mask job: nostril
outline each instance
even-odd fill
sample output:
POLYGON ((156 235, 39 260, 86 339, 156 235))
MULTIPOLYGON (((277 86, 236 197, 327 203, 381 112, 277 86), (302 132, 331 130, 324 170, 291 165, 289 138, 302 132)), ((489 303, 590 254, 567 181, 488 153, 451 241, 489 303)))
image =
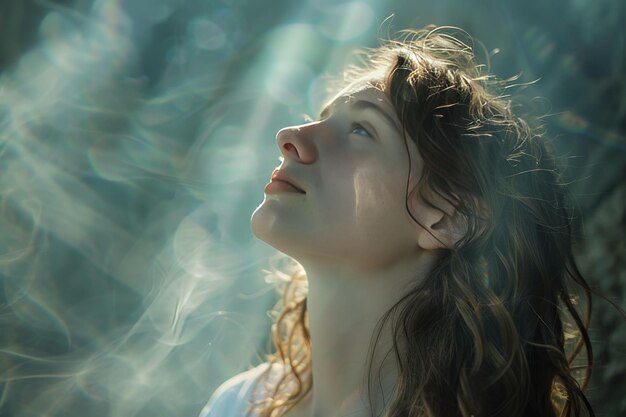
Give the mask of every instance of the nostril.
POLYGON ((305 131, 305 129, 301 127, 296 126, 281 129, 277 135, 277 145, 280 152, 286 159, 294 159, 301 163, 313 163, 316 157, 315 152, 315 148, 312 144, 313 142, 312 131, 305 131))
POLYGON ((291 143, 288 142, 283 145, 285 149, 285 150, 290 151, 294 149, 299 158, 299 154, 296 147, 291 143))

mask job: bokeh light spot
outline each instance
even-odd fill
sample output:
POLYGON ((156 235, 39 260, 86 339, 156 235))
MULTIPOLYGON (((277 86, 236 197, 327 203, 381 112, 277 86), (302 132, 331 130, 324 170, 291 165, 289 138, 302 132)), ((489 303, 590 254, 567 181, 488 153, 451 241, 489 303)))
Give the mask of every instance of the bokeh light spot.
POLYGON ((310 63, 316 59, 317 53, 321 46, 321 42, 322 38, 316 28, 316 27, 310 24, 298 23, 293 24, 282 25, 269 34, 267 42, 269 50, 275 59, 296 61, 310 63))

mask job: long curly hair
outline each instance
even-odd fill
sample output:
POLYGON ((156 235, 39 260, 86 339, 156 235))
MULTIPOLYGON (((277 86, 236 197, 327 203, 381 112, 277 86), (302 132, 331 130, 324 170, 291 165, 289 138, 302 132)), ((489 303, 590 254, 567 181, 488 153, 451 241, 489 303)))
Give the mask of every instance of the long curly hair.
MULTIPOLYGON (((575 417, 594 414, 584 393, 594 361, 588 332, 593 292, 577 268, 571 249, 579 234, 580 224, 544 130, 515 115, 511 98, 506 93, 512 79, 502 81, 483 73, 470 42, 464 42, 465 32, 430 26, 421 30, 401 32, 399 37, 363 54, 364 61, 346 71, 345 83, 366 80, 389 96, 405 131, 404 140, 414 140, 424 161, 421 189, 423 199, 434 192, 450 201, 468 221, 467 233, 452 249, 446 251, 427 278, 415 286, 381 318, 369 352, 374 352, 383 324, 392 319, 394 357, 401 372, 391 401, 385 409, 385 417, 575 417)), ((277 286, 282 296, 273 311, 272 338, 277 351, 266 356, 270 364, 278 363, 288 370, 265 398, 249 407, 264 417, 278 417, 293 406, 312 389, 310 336, 308 330, 306 272, 296 265, 290 274, 280 273, 277 286)), ((369 361, 369 388, 371 394, 372 354, 369 361)))

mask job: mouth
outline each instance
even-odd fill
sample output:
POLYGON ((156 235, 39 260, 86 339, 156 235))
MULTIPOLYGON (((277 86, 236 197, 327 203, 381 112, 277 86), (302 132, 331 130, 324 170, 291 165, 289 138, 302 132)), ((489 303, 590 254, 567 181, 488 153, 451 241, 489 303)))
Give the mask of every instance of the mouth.
POLYGON ((289 177, 283 172, 279 170, 275 170, 272 174, 270 181, 273 182, 281 182, 286 184, 290 186, 296 191, 305 194, 307 192, 300 187, 289 177))
POLYGON ((292 183, 288 181, 277 179, 276 179, 271 182, 277 182, 285 184, 291 187, 296 191, 303 194, 306 194, 306 192, 298 187, 292 183))
POLYGON ((291 193, 306 194, 305 192, 294 185, 290 182, 278 179, 273 179, 267 184, 265 188, 265 192, 269 194, 285 192, 291 193))

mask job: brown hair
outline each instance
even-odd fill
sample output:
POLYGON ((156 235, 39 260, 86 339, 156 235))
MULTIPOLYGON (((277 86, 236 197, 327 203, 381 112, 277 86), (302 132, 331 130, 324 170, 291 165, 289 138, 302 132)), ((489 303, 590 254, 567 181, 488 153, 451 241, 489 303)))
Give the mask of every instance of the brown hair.
MULTIPOLYGON (((468 220, 468 232, 455 247, 447 252, 424 281, 416 285, 381 318, 379 332, 385 322, 393 317, 394 352, 401 373, 393 397, 386 411, 385 417, 579 416, 595 414, 583 392, 589 380, 593 356, 588 331, 591 308, 591 289, 578 270, 571 250, 578 228, 571 201, 544 133, 513 113, 511 100, 501 93, 507 84, 483 73, 471 47, 448 30, 430 26, 418 31, 402 32, 401 37, 367 53, 364 64, 347 70, 347 83, 382 73, 378 87, 388 94, 405 130, 404 140, 414 140, 424 161, 421 190, 437 193, 450 201, 468 220), (583 352, 586 364, 576 368, 574 359, 583 352), (398 348, 400 340, 405 340, 404 353, 398 348)), ((282 298, 276 306, 272 335, 277 351, 267 356, 268 362, 284 364, 289 369, 270 396, 256 405, 261 416, 274 417, 282 414, 276 410, 294 405, 311 390, 311 347, 307 320, 306 273, 298 267, 278 283, 282 298), (291 393, 285 389, 289 379, 297 381, 297 389, 291 393)))

